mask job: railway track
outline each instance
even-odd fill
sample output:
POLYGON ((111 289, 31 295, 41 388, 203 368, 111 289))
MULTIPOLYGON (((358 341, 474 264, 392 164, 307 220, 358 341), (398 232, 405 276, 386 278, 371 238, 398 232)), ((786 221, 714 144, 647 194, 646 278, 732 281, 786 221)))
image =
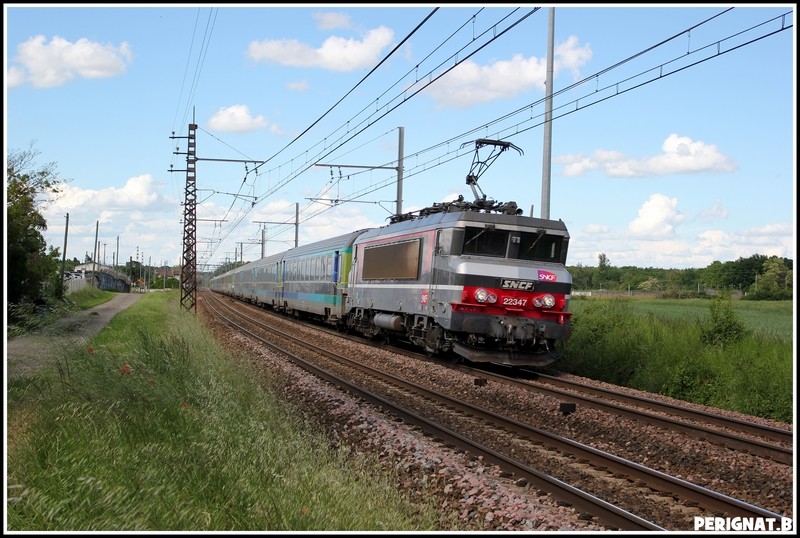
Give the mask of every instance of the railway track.
MULTIPOLYGON (((468 373, 480 379, 489 379, 548 395, 565 403, 584 406, 662 427, 667 431, 675 431, 734 450, 741 451, 788 465, 793 465, 793 431, 696 409, 691 407, 665 402, 595 385, 590 385, 529 369, 509 369, 508 367, 484 364, 472 366, 461 364, 445 364, 450 368, 468 373)), ((381 347, 382 344, 373 343, 360 337, 354 337, 317 327, 319 329, 356 343, 381 347)), ((392 350, 418 360, 431 361, 428 357, 418 352, 399 349, 392 350)))
POLYGON ((537 391, 568 403, 585 406, 659 426, 669 430, 676 431, 735 450, 743 451, 788 465, 793 465, 793 432, 785 429, 669 403, 611 389, 559 378, 555 376, 528 371, 532 379, 523 379, 490 372, 484 369, 475 370, 469 367, 453 366, 527 390, 537 391))
POLYGON ((670 514, 685 522, 687 512, 702 516, 721 514, 745 517, 780 518, 777 514, 577 442, 498 414, 494 412, 355 361, 326 349, 316 348, 286 333, 268 337, 257 335, 254 331, 274 330, 229 304, 215 297, 209 304, 225 322, 272 346, 276 338, 285 346, 293 339, 291 346, 302 346, 304 356, 310 353, 323 358, 324 367, 301 358, 292 350, 281 351, 317 375, 385 409, 451 445, 481 456, 516 476, 521 476, 580 510, 595 515, 607 525, 626 530, 664 529, 674 525, 670 514), (664 526, 634 514, 646 496, 650 498, 654 514, 665 521, 664 526), (577 487, 552 476, 553 470, 583 486, 577 487), (542 471, 532 466, 548 461, 549 471, 542 471), (602 491, 601 495, 584 491, 582 487, 602 491), (359 382, 350 381, 357 370, 359 382), (237 316, 240 322, 234 321, 231 316, 237 316), (626 503, 634 510, 623 508, 626 503), (615 501, 603 501, 610 496, 615 501), (254 330, 243 328, 245 323, 254 330))

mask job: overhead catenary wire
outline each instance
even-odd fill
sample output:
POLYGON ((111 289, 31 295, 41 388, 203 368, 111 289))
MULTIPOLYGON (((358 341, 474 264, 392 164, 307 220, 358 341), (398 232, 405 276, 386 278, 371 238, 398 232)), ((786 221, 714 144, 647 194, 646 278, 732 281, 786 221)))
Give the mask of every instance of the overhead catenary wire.
MULTIPOLYGON (((776 33, 790 29, 791 25, 782 25, 777 29, 726 50, 718 50, 716 53, 670 71, 664 70, 673 63, 686 60, 709 49, 719 49, 720 44, 742 33, 739 32, 690 51, 672 59, 647 68, 627 78, 609 83, 605 87, 595 89, 556 107, 563 112, 552 119, 559 118, 666 77, 770 36, 776 33), (651 79, 623 89, 605 97, 588 101, 592 97, 612 89, 618 90, 623 83, 635 80, 650 72, 657 73, 651 79)), ((409 154, 410 159, 438 149, 455 147, 428 160, 406 169, 404 176, 407 178, 453 160, 472 151, 463 151, 459 142, 480 132, 485 133, 490 127, 510 118, 529 111, 534 107, 544 102, 546 98, 541 98, 502 116, 489 121, 428 147, 409 154), (452 157, 443 160, 448 154, 452 157)), ((495 131, 483 137, 502 139, 511 138, 543 124, 544 120, 526 127, 521 127, 542 116, 542 113, 495 131)), ((608 73, 612 68, 604 68, 554 93, 555 98, 590 81, 599 79, 600 75, 608 73)), ((716 15, 703 22, 686 29, 665 40, 661 41, 658 46, 662 45, 682 35, 688 35, 691 30, 717 16, 716 15)), ((611 67, 619 67, 637 57, 642 55, 640 51, 611 67)), ((760 23, 747 29, 752 30, 766 23, 760 23)), ((780 15, 766 22, 773 22, 781 19, 780 15)), ((653 46, 645 50, 649 51, 657 48, 653 46)), ((365 172, 353 172, 354 176, 365 172)), ((395 162, 391 160, 385 167, 395 162)), ((371 188, 366 194, 374 192, 371 188)), ((387 184, 383 184, 378 188, 383 188, 387 184)))
MULTIPOLYGON (((175 113, 173 119, 171 133, 176 131, 177 118, 182 105, 182 101, 193 50, 197 33, 198 26, 200 19, 200 10, 198 9, 193 30, 180 90, 178 100, 176 104, 175 113)), ((188 115, 189 105, 192 101, 202 67, 205 56, 204 50, 206 50, 210 41, 208 27, 208 22, 200 48, 201 52, 198 56, 195 68, 192 84, 192 88, 189 94, 183 116, 182 123, 186 123, 186 119, 188 115)), ((173 151, 173 161, 175 153, 173 151)))
MULTIPOLYGON (((364 77, 335 104, 286 146, 271 157, 267 159, 262 163, 255 167, 254 172, 263 164, 271 160, 291 145, 302 136, 309 132, 320 120, 326 116, 360 85, 371 75, 389 58, 397 52, 403 44, 404 44, 437 12, 439 8, 435 8, 396 46, 364 77)), ((231 227, 229 232, 225 235, 225 239, 234 230, 237 224, 246 217, 246 213, 231 227)))
MULTIPOLYGON (((368 78, 382 65, 399 50, 438 10, 438 7, 433 10, 402 40, 376 65, 357 83, 334 104, 310 125, 285 146, 280 150, 264 161, 260 161, 252 160, 256 164, 252 170, 248 170, 247 174, 251 173, 257 173, 259 168, 280 154, 311 130, 315 126, 340 104, 368 78)), ((236 201, 234 198, 225 216, 227 217, 236 201)), ((244 179, 240 188, 244 185, 244 179)))
MULTIPOLYGON (((780 28, 722 51, 720 45, 742 32, 737 33, 692 50, 690 45, 686 54, 679 58, 657 64, 632 77, 627 77, 607 85, 600 90, 610 90, 644 73, 655 71, 658 75, 647 81, 634 85, 591 102, 581 103, 588 96, 598 93, 593 91, 561 105, 555 110, 562 110, 553 120, 651 83, 708 61, 775 34, 790 29, 792 25, 783 24, 780 28), (670 71, 664 69, 674 62, 683 61, 708 49, 718 49, 716 53, 670 71)), ((537 115, 507 127, 499 127, 498 124, 522 113, 528 113, 533 107, 543 103, 542 98, 516 110, 442 142, 411 154, 418 156, 449 145, 471 133, 497 126, 494 136, 501 138, 509 138, 539 126, 541 122, 529 125, 537 115)), ((566 92, 593 80, 598 81, 600 77, 629 62, 646 54, 683 35, 689 35, 692 30, 730 11, 726 9, 720 13, 634 54, 556 92, 554 98, 559 97, 566 92)), ((406 178, 414 176, 462 156, 459 151, 448 148, 443 154, 420 163, 405 173, 406 178)), ((353 194, 352 200, 390 185, 393 180, 393 176, 384 182, 369 186, 369 190, 359 191, 353 194)), ((311 213, 303 213, 302 223, 330 209, 326 207, 311 213)), ((290 181, 306 170, 307 166, 303 169, 291 173, 287 181, 290 181)), ((357 135, 351 135, 348 139, 341 142, 337 148, 330 150, 329 154, 353 139, 357 135)), ((375 123, 376 119, 355 134, 359 134, 375 123)), ((396 108, 399 104, 385 112, 381 118, 396 108)), ((772 22, 766 21, 754 26, 750 29, 772 22)), ((271 193, 267 192, 259 197, 259 201, 271 193)), ((352 176, 363 172, 355 172, 352 176)), ((777 16, 773 20, 782 18, 777 16)))
MULTIPOLYGON (((322 153, 315 155, 313 159, 307 159, 300 168, 259 197, 250 209, 265 198, 269 196, 296 178, 311 167, 321 159, 328 156, 371 126, 378 120, 386 116, 414 96, 459 65, 469 59, 491 43, 503 36, 539 9, 535 8, 519 18, 507 27, 499 31, 494 31, 492 36, 488 41, 464 56, 458 56, 458 60, 437 75, 433 76, 435 69, 441 67, 444 63, 440 64, 430 71, 431 77, 426 83, 401 100, 401 102, 392 107, 363 127, 343 140, 339 139, 336 146, 322 153)), ((245 218, 248 211, 234 223, 226 236, 230 234, 239 222, 245 218)), ((486 34, 499 23, 495 23, 482 33, 486 34)))
MULTIPOLYGON (((553 116, 553 120, 570 114, 675 74, 784 31, 791 29, 793 25, 784 23, 785 14, 754 25, 744 30, 687 51, 679 56, 646 69, 637 74, 609 84, 605 87, 572 100, 559 106, 560 114, 553 116), (627 81, 634 80, 649 72, 657 72, 657 76, 599 99, 583 104, 578 104, 595 93, 614 88, 627 81), (775 30, 765 29, 762 35, 723 50, 721 44, 754 29, 763 27, 771 22, 780 22, 775 30), (685 60, 710 50, 714 53, 670 70, 664 69, 676 62, 685 60)), ((484 131, 495 123, 526 111, 535 105, 542 103, 545 99, 540 99, 503 116, 455 136, 447 140, 409 155, 414 157, 441 147, 456 147, 405 170, 403 179, 408 179, 459 158, 472 151, 463 149, 454 143, 480 131, 484 131)), ((523 128, 522 125, 529 123, 535 118, 541 118, 543 113, 486 136, 490 138, 503 139, 511 138, 544 124, 544 120, 523 128)), ((352 194, 351 201, 375 192, 392 184, 395 180, 393 175, 384 180, 352 194)), ((689 35, 692 30, 718 16, 717 14, 705 21, 686 29, 659 43, 659 47, 683 35, 689 35)), ((567 88, 572 89, 611 71, 611 67, 588 76, 567 88)), ((331 207, 323 207, 305 217, 301 222, 312 219, 331 209, 331 207)), ((618 67, 643 54, 639 52, 617 63, 613 67, 618 67)), ((355 176, 366 172, 355 172, 350 175, 355 176)), ((655 50, 656 45, 644 50, 655 50)), ((557 93, 565 93, 564 89, 557 93)))
POLYGON ((340 104, 382 65, 400 49, 439 9, 438 7, 432 10, 421 22, 376 65, 357 83, 334 104, 310 125, 279 151, 262 163, 256 166, 256 170, 264 164, 270 161, 307 133, 331 112, 335 108, 340 104))

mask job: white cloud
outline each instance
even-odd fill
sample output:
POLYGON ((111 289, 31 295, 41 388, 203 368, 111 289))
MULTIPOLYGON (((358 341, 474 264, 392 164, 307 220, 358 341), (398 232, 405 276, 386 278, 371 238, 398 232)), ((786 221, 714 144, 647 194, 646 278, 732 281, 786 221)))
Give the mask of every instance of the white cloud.
POLYGON ((659 239, 675 235, 675 225, 682 223, 685 217, 677 208, 678 202, 677 198, 669 198, 661 194, 655 193, 639 208, 638 217, 628 224, 628 229, 633 235, 649 239, 659 239))
POLYGON ((688 137, 671 134, 662 145, 662 154, 644 161, 639 175, 666 174, 703 171, 732 172, 736 170, 737 166, 733 160, 720 153, 715 145, 708 145, 701 141, 693 141, 688 137))
POLYGON ((310 242, 352 232, 359 229, 379 227, 387 223, 377 223, 366 218, 354 204, 342 204, 327 211, 318 217, 303 224, 300 229, 300 244, 306 244, 310 242))
MULTIPOLYGON (((533 88, 539 88, 543 93, 547 72, 547 60, 534 57, 526 58, 520 54, 516 54, 509 60, 499 60, 487 65, 481 65, 471 60, 466 60, 428 87, 425 92, 432 97, 440 108, 465 108, 475 104, 510 98, 533 88)), ((592 53, 588 45, 580 47, 576 37, 572 36, 556 47, 554 54, 554 77, 560 70, 567 69, 573 72, 573 76, 579 76, 579 70, 591 57, 592 53)))
POLYGON ((308 82, 304 80, 300 81, 296 81, 287 83, 286 87, 291 90, 301 92, 305 92, 308 88, 308 82))
POLYGON ((483 103, 501 99, 508 99, 535 86, 543 86, 546 70, 546 62, 533 57, 527 59, 518 53, 510 60, 498 61, 490 65, 480 65, 470 60, 465 61, 428 87, 424 92, 433 97, 439 107, 465 108, 478 103, 483 103))
POLYGON ((668 268, 704 268, 716 261, 730 261, 755 255, 777 256, 795 260, 795 244, 794 229, 790 223, 775 223, 756 228, 728 232, 719 230, 707 229, 690 234, 685 231, 680 237, 674 234, 660 236, 644 229, 647 224, 656 227, 656 231, 665 227, 675 232, 675 220, 680 221, 683 217, 674 209, 674 200, 668 200, 662 195, 656 194, 642 206, 640 214, 644 212, 650 218, 640 217, 640 222, 646 235, 638 235, 631 230, 619 232, 603 225, 593 225, 574 230, 571 236, 568 265, 596 266, 599 253, 606 254, 610 264, 616 267, 628 266, 668 268))
POLYGON ((607 177, 644 177, 701 172, 734 172, 737 168, 735 161, 721 153, 715 145, 672 134, 662 144, 662 153, 655 156, 639 159, 629 158, 619 151, 597 150, 590 157, 580 154, 572 154, 555 157, 552 162, 563 165, 563 176, 576 177, 593 170, 603 170, 607 177))
POLYGON ((246 132, 268 128, 268 121, 261 115, 253 117, 250 112, 249 107, 245 105, 233 105, 228 107, 222 107, 209 119, 208 124, 211 130, 227 132, 246 132))
POLYGON ((608 235, 611 229, 606 225, 591 224, 585 227, 585 232, 589 234, 596 235, 608 235))
POLYGON ((768 256, 776 256, 794 259, 794 242, 789 225, 777 224, 760 229, 748 230, 729 233, 717 230, 709 230, 699 233, 692 250, 697 257, 704 257, 706 266, 714 261, 727 261, 750 257, 756 254, 768 256), (777 236, 766 231, 771 229, 779 231, 777 236))
POLYGON ((708 220, 720 218, 723 219, 727 219, 729 215, 729 212, 727 208, 722 207, 721 203, 719 199, 717 199, 712 207, 708 209, 702 210, 698 215, 700 219, 704 220, 708 220))
POLYGON ((577 36, 569 36, 565 42, 557 45, 554 50, 554 74, 563 69, 571 71, 574 80, 580 79, 580 73, 579 69, 589 62, 592 56, 592 51, 589 45, 580 46, 577 36))
POLYGON ((68 184, 64 185, 61 192, 56 199, 47 205, 47 214, 62 214, 66 212, 100 213, 106 220, 111 212, 122 212, 127 213, 137 208, 143 208, 147 211, 161 211, 169 203, 162 198, 157 191, 163 185, 154 180, 150 173, 129 178, 122 188, 111 187, 100 190, 92 190, 76 188, 68 184))
POLYGON ((19 45, 14 61, 18 65, 11 68, 8 73, 14 76, 14 81, 18 86, 23 79, 35 87, 45 88, 61 86, 77 78, 93 79, 113 77, 124 73, 133 56, 129 46, 125 41, 117 47, 93 42, 83 37, 74 43, 57 36, 53 37, 48 44, 44 35, 38 35, 19 45))
POLYGON ((6 86, 9 88, 13 88, 18 87, 24 84, 25 80, 25 74, 23 70, 18 67, 12 66, 7 70, 6 81, 6 86))
POLYGON ((794 229, 787 223, 780 223, 776 224, 770 224, 747 231, 748 235, 774 238, 772 237, 782 236, 785 238, 792 238, 794 234, 794 229))
POLYGON ((254 60, 295 67, 317 67, 337 71, 345 72, 372 67, 377 63, 381 53, 392 41, 394 35, 392 30, 382 26, 368 32, 361 41, 334 36, 328 37, 318 49, 297 40, 278 40, 252 41, 248 47, 248 55, 254 60))
POLYGON ((122 187, 113 186, 98 190, 76 188, 69 184, 64 185, 61 193, 41 212, 49 224, 44 236, 48 244, 63 250, 64 234, 68 235, 67 256, 83 260, 85 254, 91 254, 94 250, 96 233, 101 246, 106 250, 107 262, 111 263, 119 244, 119 250, 124 253, 123 262, 129 257, 136 257, 137 248, 147 256, 152 254, 154 264, 163 257, 175 264, 174 254, 182 249, 174 243, 181 241, 181 209, 176 200, 161 195, 163 184, 148 174, 130 177, 122 187))
POLYGON ((312 14, 312 16, 317 22, 317 27, 322 30, 343 29, 351 28, 351 23, 349 15, 343 13, 331 12, 317 12, 312 14))

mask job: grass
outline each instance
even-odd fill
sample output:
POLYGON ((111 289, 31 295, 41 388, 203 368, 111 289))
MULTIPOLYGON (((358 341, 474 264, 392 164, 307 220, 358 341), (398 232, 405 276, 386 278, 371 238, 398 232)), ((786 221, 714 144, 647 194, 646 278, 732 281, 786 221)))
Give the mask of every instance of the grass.
MULTIPOLYGON (((772 336, 785 339, 792 339, 794 332, 793 305, 792 301, 750 301, 738 300, 729 302, 732 309, 740 320, 750 329, 765 336, 772 336)), ((690 320, 700 323, 710 317, 710 307, 711 301, 707 299, 664 299, 644 298, 632 296, 621 298, 629 303, 634 314, 653 314, 660 318, 667 319, 690 320)), ((570 303, 570 309, 577 314, 583 306, 592 301, 610 299, 577 299, 573 298, 570 303)))
POLYGON ((179 309, 177 292, 147 294, 117 317, 84 349, 64 349, 54 368, 8 383, 9 437, 7 530, 18 531, 409 531, 439 529, 441 514, 432 506, 418 500, 413 504, 398 493, 392 477, 372 471, 379 466, 369 458, 331 449, 326 441, 254 380, 202 326, 195 316, 179 309))
POLYGON ((108 301, 113 296, 113 292, 100 290, 96 288, 90 287, 69 295, 64 300, 49 299, 46 304, 40 305, 32 303, 11 304, 7 305, 8 320, 7 335, 11 338, 41 330, 67 314, 79 310, 85 310, 108 301))
POLYGON ((86 310, 108 301, 114 296, 114 292, 101 290, 93 287, 88 287, 68 295, 67 294, 66 300, 75 306, 73 307, 80 310, 86 310))
MULTIPOLYGON (((426 500, 409 500, 398 493, 393 477, 374 472, 380 465, 368 456, 330 449, 328 441, 264 388, 203 328, 195 316, 180 309, 178 291, 147 294, 117 317, 84 348, 62 349, 53 368, 8 381, 7 531, 425 531, 458 528, 426 500)), ((793 362, 791 305, 716 301, 668 300, 573 299, 574 332, 559 367, 577 374, 710 405, 789 422, 793 419, 793 362)), ((88 290, 84 296, 70 296, 76 308, 101 302, 107 292, 88 290)))
POLYGON ((583 376, 629 387, 667 395, 679 399, 791 423, 794 415, 793 380, 793 320, 791 303, 783 302, 762 303, 724 300, 634 300, 614 298, 571 301, 570 308, 574 313, 573 335, 566 347, 566 357, 557 365, 560 369, 583 376))

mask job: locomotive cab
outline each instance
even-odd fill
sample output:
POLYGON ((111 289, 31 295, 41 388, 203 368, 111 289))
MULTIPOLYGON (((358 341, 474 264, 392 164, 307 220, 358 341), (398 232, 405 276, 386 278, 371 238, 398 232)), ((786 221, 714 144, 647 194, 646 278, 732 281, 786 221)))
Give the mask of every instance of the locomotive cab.
POLYGON ((437 297, 446 299, 441 306, 445 311, 433 319, 443 327, 445 336, 436 340, 440 349, 450 349, 471 361, 507 364, 546 365, 557 359, 556 344, 569 338, 571 331, 568 303, 571 290, 571 277, 564 267, 569 238, 563 223, 523 217, 501 217, 495 222, 486 222, 486 218, 474 220, 467 213, 463 222, 439 235, 434 283, 437 297))
POLYGON ((406 340, 432 354, 454 354, 474 362, 492 362, 509 365, 545 365, 557 360, 556 343, 570 336, 570 314, 567 310, 572 278, 564 267, 569 237, 563 222, 505 214, 499 215, 470 211, 449 211, 397 223, 368 233, 356 240, 348 306, 350 310, 350 327, 366 335, 406 340))

